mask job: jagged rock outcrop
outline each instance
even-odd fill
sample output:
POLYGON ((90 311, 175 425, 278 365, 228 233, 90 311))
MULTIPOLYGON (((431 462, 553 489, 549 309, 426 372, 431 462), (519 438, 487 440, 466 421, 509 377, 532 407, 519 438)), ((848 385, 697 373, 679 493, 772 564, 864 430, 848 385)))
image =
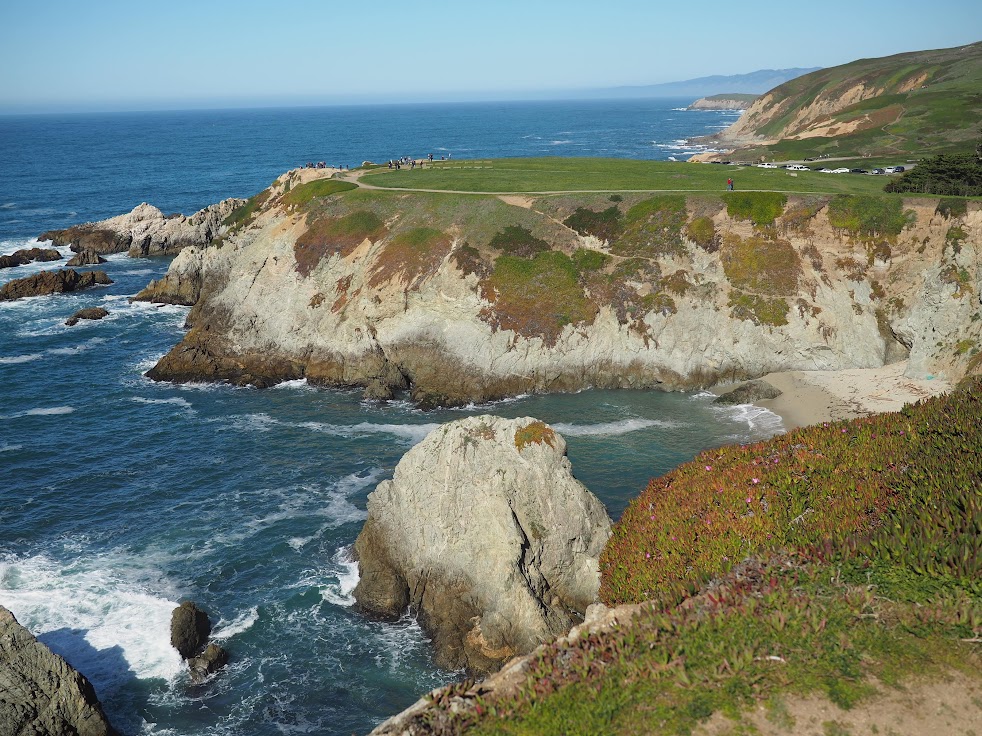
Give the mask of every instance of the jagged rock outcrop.
POLYGON ((98 285, 106 285, 114 283, 104 271, 94 271, 80 273, 72 269, 53 272, 44 271, 31 276, 13 280, 4 285, 0 290, 0 301, 12 300, 26 297, 71 292, 92 287, 98 285))
POLYGON ((782 394, 781 390, 762 380, 753 380, 740 385, 729 391, 722 394, 715 399, 713 403, 726 405, 749 404, 761 400, 765 400, 777 398, 782 394))
POLYGON ((230 198, 204 208, 190 216, 178 214, 165 216, 159 209, 143 202, 128 213, 96 222, 73 226, 66 229, 48 231, 38 236, 39 241, 50 240, 57 245, 69 245, 76 253, 88 248, 98 254, 126 252, 133 257, 172 255, 189 246, 205 246, 228 229, 222 223, 245 200, 230 198))
MULTIPOLYGON (((205 259, 205 249, 192 246, 181 251, 171 264, 167 272, 161 279, 152 281, 131 300, 135 301, 192 306, 200 299, 202 284, 209 280, 216 281, 221 278, 221 274, 210 274, 205 271, 215 259, 205 259)), ((218 263, 225 264, 225 259, 217 259, 218 263)))
POLYGON ((74 326, 81 320, 100 320, 109 315, 108 310, 100 307, 94 307, 92 308, 84 308, 77 311, 65 322, 65 326, 74 326))
POLYGON ((63 257, 60 252, 54 249, 34 247, 29 249, 20 249, 11 254, 0 256, 0 269, 5 268, 14 267, 37 261, 44 262, 50 262, 59 260, 63 257))
POLYGON ((102 264, 108 262, 90 248, 81 248, 65 265, 69 267, 73 267, 102 264))
POLYGON ((171 629, 171 644, 187 662, 193 681, 199 683, 228 663, 229 656, 226 650, 216 644, 207 642, 212 630, 209 616, 192 601, 184 601, 172 612, 171 629))
POLYGON ((360 577, 354 595, 361 609, 390 619, 412 609, 433 639, 439 663, 448 667, 487 671, 569 629, 595 600, 599 584, 598 557, 611 532, 611 523, 600 501, 573 477, 564 440, 548 426, 532 418, 507 419, 479 415, 438 427, 400 460, 392 480, 382 482, 368 497, 368 517, 355 545, 360 577))
POLYGON ((59 656, 53 653, 20 624, 9 610, 0 605, 0 736, 111 736, 116 733, 107 720, 90 682, 59 656))

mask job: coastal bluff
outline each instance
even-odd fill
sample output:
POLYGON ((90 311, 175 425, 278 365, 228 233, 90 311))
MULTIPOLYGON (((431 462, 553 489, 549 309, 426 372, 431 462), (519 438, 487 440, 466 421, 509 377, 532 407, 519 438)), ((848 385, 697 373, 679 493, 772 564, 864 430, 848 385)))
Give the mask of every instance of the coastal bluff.
POLYGON ((30 734, 43 734, 47 736, 115 736, 116 732, 106 719, 91 683, 59 656, 54 654, 19 623, 10 611, 0 605, 0 736, 20 736, 30 734))
POLYGON ((404 391, 420 407, 453 406, 523 394, 601 388, 653 388, 687 390, 759 377, 775 371, 874 368, 906 360, 908 377, 953 380, 978 369, 977 349, 982 343, 976 297, 982 290, 977 254, 982 241, 982 209, 975 201, 953 211, 937 199, 744 192, 702 194, 626 193, 613 202, 609 194, 495 196, 371 189, 333 178, 305 179, 290 171, 230 216, 236 223, 218 245, 188 247, 178 254, 164 278, 150 284, 136 299, 192 305, 184 338, 146 374, 153 379, 178 382, 223 381, 260 387, 302 378, 312 385, 361 387, 369 399, 388 399, 404 391))
POLYGON ((688 110, 747 110, 759 96, 751 94, 742 94, 730 93, 724 94, 713 95, 696 100, 687 107, 688 110))
POLYGON ((573 477, 563 438, 547 425, 533 418, 506 419, 487 415, 471 417, 439 426, 400 460, 390 481, 384 481, 368 496, 368 517, 354 547, 361 577, 353 595, 361 609, 372 615, 395 619, 407 610, 414 612, 433 641, 438 664, 482 673, 497 669, 502 663, 570 630, 596 598, 600 582, 598 558, 611 532, 611 522, 601 502, 573 477))

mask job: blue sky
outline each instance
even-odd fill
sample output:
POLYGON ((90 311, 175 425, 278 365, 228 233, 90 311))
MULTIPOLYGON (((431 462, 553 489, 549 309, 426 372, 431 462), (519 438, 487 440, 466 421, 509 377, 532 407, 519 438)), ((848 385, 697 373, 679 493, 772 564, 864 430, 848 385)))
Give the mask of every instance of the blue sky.
POLYGON ((934 0, 930 3, 901 0, 823 0, 819 2, 684 2, 667 5, 649 0, 500 0, 496 2, 385 0, 210 0, 157 2, 104 0, 0 0, 0 112, 150 109, 435 100, 526 98, 557 91, 674 81, 715 74, 737 74, 768 68, 827 66, 905 51, 955 46, 982 40, 982 3, 977 0, 934 0))

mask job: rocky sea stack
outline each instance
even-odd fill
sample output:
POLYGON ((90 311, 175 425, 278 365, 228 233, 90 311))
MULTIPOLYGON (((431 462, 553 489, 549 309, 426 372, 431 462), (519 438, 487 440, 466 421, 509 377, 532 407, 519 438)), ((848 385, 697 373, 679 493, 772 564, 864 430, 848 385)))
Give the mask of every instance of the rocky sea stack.
POLYGON ((208 642, 212 627, 207 613, 201 609, 192 601, 184 601, 172 612, 171 625, 171 644, 187 662, 193 681, 200 682, 227 664, 229 658, 226 650, 216 644, 208 642))
POLYGON ((41 241, 49 240, 60 246, 69 245, 73 251, 80 253, 89 250, 97 254, 106 254, 126 252, 133 257, 172 255, 191 245, 205 246, 225 231, 224 219, 244 201, 230 198, 204 208, 190 216, 165 214, 157 208, 147 203, 141 203, 130 212, 101 221, 77 225, 64 229, 48 231, 38 236, 41 241))
POLYGON ((354 595, 361 608, 371 614, 392 618, 408 610, 415 612, 433 639, 439 664, 483 673, 569 629, 595 600, 599 585, 598 556, 611 532, 611 523, 601 502, 573 477, 564 439, 548 426, 532 418, 508 419, 478 416, 442 425, 406 454, 395 469, 393 480, 382 482, 368 498, 368 518, 356 542, 360 579, 354 595))
POLYGON ((9 610, 0 605, 0 736, 112 736, 116 733, 107 720, 90 682, 59 656, 53 653, 20 624, 9 610))
POLYGON ((5 284, 0 289, 0 301, 11 300, 28 297, 70 292, 92 287, 98 285, 108 285, 114 283, 104 271, 78 272, 72 269, 53 272, 43 271, 35 275, 13 280, 5 284))

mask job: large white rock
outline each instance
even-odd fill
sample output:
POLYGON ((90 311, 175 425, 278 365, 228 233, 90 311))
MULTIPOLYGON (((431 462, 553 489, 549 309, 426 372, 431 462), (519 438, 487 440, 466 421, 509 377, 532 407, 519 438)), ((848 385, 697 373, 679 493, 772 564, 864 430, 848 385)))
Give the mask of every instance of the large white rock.
POLYGON ((368 518, 356 544, 361 579, 354 593, 359 605, 370 613, 386 617, 400 616, 407 608, 415 612, 434 641, 438 663, 483 672, 564 632, 577 622, 596 597, 599 586, 598 557, 611 532, 611 522, 601 502, 573 476, 563 438, 537 419, 475 416, 438 427, 400 460, 392 480, 382 482, 368 498, 368 518))

